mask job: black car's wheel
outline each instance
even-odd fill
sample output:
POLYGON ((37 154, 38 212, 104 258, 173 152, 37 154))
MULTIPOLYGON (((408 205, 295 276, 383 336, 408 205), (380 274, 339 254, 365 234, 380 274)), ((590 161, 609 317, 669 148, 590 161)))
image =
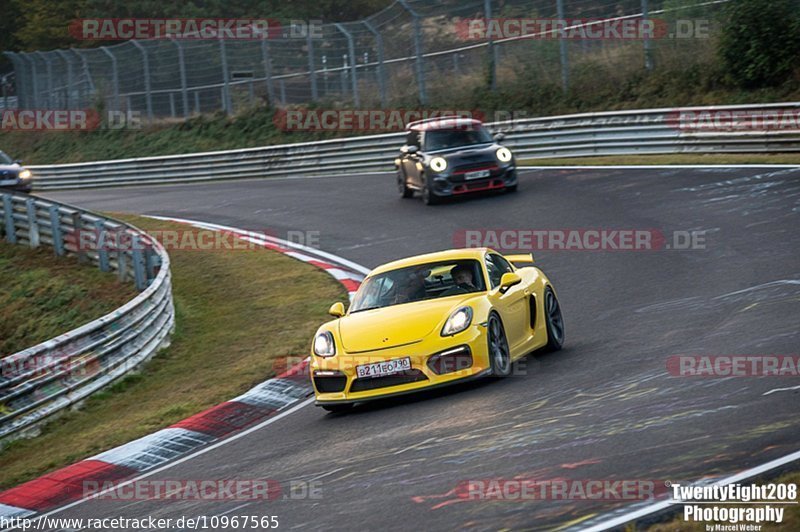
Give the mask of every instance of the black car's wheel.
POLYGON ((565 335, 564 323, 560 305, 552 289, 547 287, 544 294, 544 303, 548 341, 546 347, 547 351, 559 351, 563 346, 565 335))
POLYGON ((422 196, 423 202, 427 205, 434 205, 440 203, 441 197, 435 194, 432 189, 432 185, 431 180, 425 177, 425 183, 422 190, 422 196))
POLYGON ((503 325, 498 316, 494 313, 490 315, 487 326, 488 338, 488 346, 491 370, 493 375, 499 377, 503 377, 508 376, 511 372, 511 357, 503 325))
POLYGON ((406 179, 402 172, 398 171, 398 175, 397 180, 398 191, 401 195, 402 198, 409 198, 413 197, 414 191, 407 186, 406 179))
POLYGON ((351 403, 342 403, 344 404, 339 404, 321 405, 323 409, 329 412, 334 413, 344 413, 350 410, 354 405, 351 403))

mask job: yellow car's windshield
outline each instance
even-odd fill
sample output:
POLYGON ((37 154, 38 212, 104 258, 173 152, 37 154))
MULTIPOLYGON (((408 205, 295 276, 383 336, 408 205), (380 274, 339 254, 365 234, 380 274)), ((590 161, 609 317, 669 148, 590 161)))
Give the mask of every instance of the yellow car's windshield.
POLYGON ((354 297, 350 313, 400 304, 474 292, 481 292, 486 290, 480 263, 473 259, 466 259, 431 263, 396 269, 373 276, 365 280, 354 297))

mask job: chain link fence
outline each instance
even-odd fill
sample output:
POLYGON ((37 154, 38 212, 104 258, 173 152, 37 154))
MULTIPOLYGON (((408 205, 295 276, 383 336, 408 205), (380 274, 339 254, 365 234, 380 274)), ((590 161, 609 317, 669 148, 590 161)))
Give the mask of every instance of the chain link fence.
POLYGON ((290 35, 252 40, 212 39, 133 40, 110 46, 25 53, 5 52, 15 66, 18 107, 42 109, 102 109, 139 112, 144 119, 183 117, 222 110, 230 115, 264 103, 276 107, 305 104, 364 108, 440 105, 477 89, 521 83, 533 90, 544 82, 566 90, 572 85, 589 87, 598 76, 621 78, 632 70, 657 69, 662 62, 689 61, 710 50, 722 4, 728 1, 666 0, 489 0, 428 2, 424 0, 397 0, 385 9, 360 21, 318 25, 297 38, 290 35), (652 38, 644 31, 629 37, 613 33, 597 38, 581 38, 587 31, 602 26, 600 19, 611 25, 631 21, 652 23, 657 30, 652 38), (538 31, 524 21, 567 20, 567 29, 538 31), (497 26, 485 25, 486 31, 471 32, 468 24, 475 19, 494 20, 497 26))

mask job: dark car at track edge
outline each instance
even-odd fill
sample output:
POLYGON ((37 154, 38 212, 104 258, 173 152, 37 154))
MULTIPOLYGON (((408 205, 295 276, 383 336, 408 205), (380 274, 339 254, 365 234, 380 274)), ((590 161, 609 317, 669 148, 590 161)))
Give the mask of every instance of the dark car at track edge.
POLYGON ((502 134, 492 136, 479 120, 454 116, 447 116, 408 123, 405 144, 401 147, 399 156, 395 160, 398 190, 403 198, 410 198, 419 191, 425 204, 435 204, 447 197, 476 192, 498 190, 513 192, 517 189, 516 161, 512 151, 500 144, 503 138, 502 134))
POLYGON ((21 161, 13 159, 0 150, 0 190, 13 190, 25 192, 30 192, 32 189, 32 173, 21 165, 21 161))

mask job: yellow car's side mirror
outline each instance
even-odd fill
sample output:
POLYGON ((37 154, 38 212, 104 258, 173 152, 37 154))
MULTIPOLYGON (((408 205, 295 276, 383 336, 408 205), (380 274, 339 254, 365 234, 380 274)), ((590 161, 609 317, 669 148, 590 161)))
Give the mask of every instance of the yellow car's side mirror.
POLYGON ((328 313, 333 316, 338 318, 345 315, 345 306, 340 302, 335 303, 329 308, 328 313))
POLYGON ((517 273, 513 272, 507 272, 502 275, 500 283, 500 290, 503 294, 510 288, 522 282, 521 277, 517 273))

